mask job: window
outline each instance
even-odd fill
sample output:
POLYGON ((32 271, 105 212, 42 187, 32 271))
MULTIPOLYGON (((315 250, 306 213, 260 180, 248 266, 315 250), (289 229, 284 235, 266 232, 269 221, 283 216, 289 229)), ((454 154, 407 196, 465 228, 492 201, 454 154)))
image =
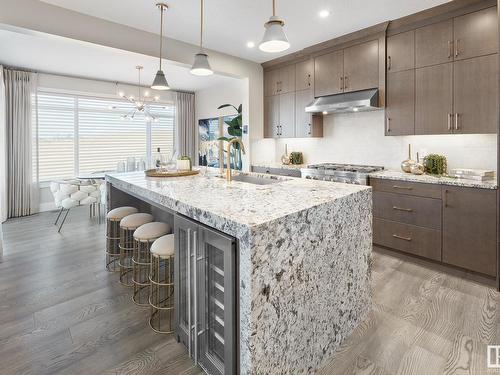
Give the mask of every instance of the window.
POLYGON ((133 121, 121 119, 123 115, 133 110, 133 105, 127 101, 52 93, 39 92, 35 102, 36 116, 37 120, 34 127, 36 144, 33 157, 36 162, 35 172, 39 181, 49 181, 54 179, 67 178, 98 171, 115 170, 118 162, 125 161, 129 156, 138 159, 150 160, 152 151, 160 146, 162 153, 170 153, 174 148, 174 127, 175 109, 172 104, 156 103, 151 106, 151 112, 158 118, 158 122, 147 122, 142 113, 137 113, 133 121))

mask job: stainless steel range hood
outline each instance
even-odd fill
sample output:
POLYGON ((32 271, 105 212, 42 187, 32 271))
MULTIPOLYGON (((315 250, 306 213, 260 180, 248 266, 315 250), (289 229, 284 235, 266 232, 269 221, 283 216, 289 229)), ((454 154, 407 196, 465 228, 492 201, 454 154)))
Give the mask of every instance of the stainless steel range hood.
POLYGON ((311 113, 321 113, 325 114, 363 111, 367 111, 379 109, 378 104, 378 89, 370 89, 359 91, 346 93, 327 96, 317 98, 305 108, 305 111, 311 113))

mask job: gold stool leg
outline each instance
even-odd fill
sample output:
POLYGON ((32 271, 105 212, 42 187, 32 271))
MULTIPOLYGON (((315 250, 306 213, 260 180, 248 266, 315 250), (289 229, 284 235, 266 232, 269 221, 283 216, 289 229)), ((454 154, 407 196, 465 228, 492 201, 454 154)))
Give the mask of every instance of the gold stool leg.
POLYGON ((120 276, 119 280, 122 285, 129 287, 133 286, 132 278, 133 266, 132 260, 134 248, 135 244, 133 238, 133 230, 122 228, 120 228, 120 256, 119 260, 120 276))
POLYGON ((134 287, 133 300, 137 305, 146 307, 149 306, 149 292, 150 294, 149 270, 151 262, 150 253, 150 246, 155 239, 140 241, 134 239, 135 246, 134 247, 134 254, 132 258, 133 268, 133 275, 132 280, 134 287))
POLYGON ((174 275, 173 270, 174 260, 173 256, 162 258, 152 254, 151 261, 150 277, 151 287, 151 291, 149 300, 151 307, 151 312, 149 322, 150 326, 155 332, 165 334, 174 333, 174 327, 173 323, 174 315, 174 275))
POLYGON ((115 272, 119 271, 120 244, 120 235, 119 220, 107 219, 106 242, 106 270, 111 272, 115 272))

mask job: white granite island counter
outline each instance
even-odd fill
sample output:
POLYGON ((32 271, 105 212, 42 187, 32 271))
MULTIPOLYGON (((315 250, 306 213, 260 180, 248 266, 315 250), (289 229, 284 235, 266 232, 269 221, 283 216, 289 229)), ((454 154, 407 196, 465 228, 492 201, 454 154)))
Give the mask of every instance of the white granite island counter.
POLYGON ((313 373, 326 360, 361 321, 371 306, 370 283, 370 257, 372 245, 372 205, 371 188, 367 187, 301 179, 287 178, 275 184, 261 185, 235 181, 227 182, 222 178, 198 176, 162 179, 145 177, 143 172, 107 175, 106 179, 114 188, 144 199, 166 209, 186 216, 238 239, 239 271, 239 368, 241 374, 313 373))

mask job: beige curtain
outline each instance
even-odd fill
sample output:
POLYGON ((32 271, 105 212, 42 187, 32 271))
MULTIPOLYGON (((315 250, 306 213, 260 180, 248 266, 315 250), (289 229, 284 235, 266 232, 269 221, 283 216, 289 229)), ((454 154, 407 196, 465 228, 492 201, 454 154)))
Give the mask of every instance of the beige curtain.
POLYGON ((33 169, 32 146, 33 141, 32 124, 32 102, 36 89, 37 75, 33 73, 4 68, 5 93, 6 101, 6 128, 7 150, 7 195, 8 217, 16 217, 29 215, 38 212, 38 190, 37 185, 33 178, 33 169))
POLYGON ((189 156, 194 164, 197 164, 196 149, 196 135, 195 112, 195 103, 194 94, 190 93, 177 92, 176 97, 176 103, 177 133, 179 156, 189 156))
MULTIPOLYGON (((7 154, 6 131, 6 116, 5 93, 5 88, 3 70, 3 68, 0 64, 0 223, 4 222, 7 218, 7 170, 7 154)), ((1 226, 0 228, 0 249, 1 247, 1 226)))

